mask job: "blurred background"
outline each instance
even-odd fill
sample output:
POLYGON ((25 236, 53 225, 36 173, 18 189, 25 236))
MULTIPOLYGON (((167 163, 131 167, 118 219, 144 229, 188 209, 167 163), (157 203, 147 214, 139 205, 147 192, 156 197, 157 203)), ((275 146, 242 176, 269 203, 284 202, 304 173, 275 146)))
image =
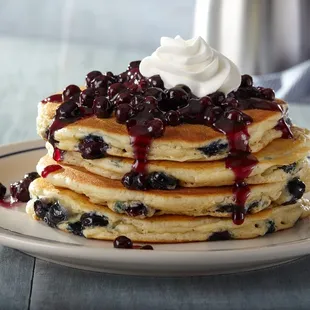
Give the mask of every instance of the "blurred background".
MULTIPOLYGON (((273 86, 282 97, 291 101, 304 101, 309 93, 310 78, 301 89, 291 91, 293 83, 300 83, 305 80, 303 75, 310 73, 308 60, 310 56, 309 24, 310 1, 306 0, 141 0, 51 0, 0 0, 0 125, 0 144, 36 138, 35 123, 37 102, 69 84, 84 84, 84 75, 95 68, 101 71, 111 70, 115 73, 124 71, 129 61, 140 59, 150 54, 158 47, 161 36, 174 36, 178 34, 187 39, 195 35, 201 35, 212 45, 237 63, 243 72, 265 76, 256 78, 260 83, 273 86), (291 70, 280 75, 272 73, 288 69, 299 64, 298 71, 291 70)), ((310 112, 302 107, 292 113, 298 116, 310 112)))

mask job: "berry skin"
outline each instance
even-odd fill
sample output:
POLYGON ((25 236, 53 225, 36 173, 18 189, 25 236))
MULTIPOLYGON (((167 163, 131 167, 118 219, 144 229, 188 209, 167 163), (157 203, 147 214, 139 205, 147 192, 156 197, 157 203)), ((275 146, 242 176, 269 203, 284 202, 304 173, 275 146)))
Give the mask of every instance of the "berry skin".
POLYGON ((148 132, 150 133, 152 137, 157 138, 162 137, 165 131, 165 126, 162 120, 157 118, 156 118, 152 120, 150 120, 147 124, 148 128, 148 132))
POLYGON ((123 176, 122 180, 122 184, 127 188, 133 190, 147 190, 148 188, 148 182, 147 178, 144 174, 132 171, 123 176))
POLYGON ((172 126, 176 126, 180 124, 181 123, 180 114, 178 111, 170 110, 172 111, 168 111, 165 115, 165 119, 168 125, 172 126))
POLYGON ((96 89, 100 88, 107 89, 111 83, 110 78, 104 75, 100 75, 98 76, 97 76, 92 80, 90 85, 92 89, 93 88, 96 89))
POLYGON ((252 87, 253 85, 253 80, 251 76, 247 74, 243 75, 242 74, 241 81, 240 87, 252 87))
POLYGON ((154 87, 162 89, 164 89, 164 83, 160 76, 158 75, 153 75, 155 76, 151 76, 148 80, 148 81, 150 85, 150 87, 154 87))
POLYGON ((125 124, 128 119, 130 118, 130 114, 132 110, 130 106, 127 104, 119 104, 116 109, 115 115, 116 117, 117 122, 121 124, 125 124))
POLYGON ((78 148, 81 154, 84 159, 97 159, 105 157, 108 146, 101 137, 93 135, 89 135, 83 139, 79 142, 78 148))
POLYGON ((178 186, 178 181, 177 179, 162 172, 153 172, 148 176, 150 187, 153 189, 168 190, 172 190, 177 188, 178 186))
POLYGON ((108 118, 110 117, 113 110, 113 106, 111 102, 105 97, 101 96, 103 97, 98 97, 94 100, 93 107, 94 114, 99 118, 108 118))
POLYGON ((100 76, 103 74, 99 71, 95 71, 97 70, 93 71, 92 71, 87 74, 85 79, 86 81, 86 86, 89 87, 91 86, 91 81, 98 76, 100 76))
POLYGON ((62 94, 62 99, 63 101, 67 101, 74 97, 75 95, 79 95, 79 94, 81 91, 79 87, 75 85, 68 85, 64 90, 62 94))
POLYGON ((1 183, 0 184, 0 200, 3 200, 5 196, 7 190, 5 186, 1 183))
POLYGON ((116 238, 113 243, 114 247, 114 248, 125 249, 131 249, 133 248, 133 244, 131 240, 125 236, 120 236, 116 238))
POLYGON ((268 100, 273 100, 275 99, 275 95, 274 91, 270 88, 258 88, 260 95, 261 98, 268 100))
POLYGON ((117 94, 126 89, 126 88, 123 84, 119 83, 115 83, 110 85, 107 91, 107 96, 108 94, 109 99, 113 99, 117 94))
POLYGON ((79 98, 79 102, 81 106, 89 108, 92 108, 94 99, 95 99, 96 94, 94 89, 92 88, 87 88, 81 92, 79 98))

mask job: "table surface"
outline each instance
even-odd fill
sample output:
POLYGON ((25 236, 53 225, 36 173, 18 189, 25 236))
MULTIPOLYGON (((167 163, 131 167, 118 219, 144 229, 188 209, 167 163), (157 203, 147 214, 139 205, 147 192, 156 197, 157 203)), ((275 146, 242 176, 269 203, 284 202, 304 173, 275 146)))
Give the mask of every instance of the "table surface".
MULTIPOLYGON (((37 138, 35 130, 36 104, 39 100, 70 83, 81 83, 85 73, 93 69, 112 70, 120 73, 130 60, 138 59, 151 53, 158 44, 160 35, 172 35, 180 34, 190 38, 194 4, 194 0, 159 0, 151 2, 131 0, 127 10, 118 10, 125 0, 104 1, 104 6, 100 0, 87 1, 81 0, 57 0, 49 1, 33 0, 25 2, 13 0, 0 0, 0 46, 1 50, 0 69, 0 144, 29 140, 37 138), (145 16, 136 12, 138 8, 142 12, 153 12, 145 16), (174 17, 174 23, 169 23, 172 13, 174 17), (139 15, 139 19, 131 18, 139 15)), ((310 309, 310 256, 275 268, 238 274, 202 277, 174 278, 162 278, 112 275, 95 273, 68 268, 39 260, 0 245, 0 310, 21 309, 43 310, 48 309, 235 309, 310 309)), ((291 117, 301 126, 310 127, 310 103, 306 104, 291 104, 291 117)))

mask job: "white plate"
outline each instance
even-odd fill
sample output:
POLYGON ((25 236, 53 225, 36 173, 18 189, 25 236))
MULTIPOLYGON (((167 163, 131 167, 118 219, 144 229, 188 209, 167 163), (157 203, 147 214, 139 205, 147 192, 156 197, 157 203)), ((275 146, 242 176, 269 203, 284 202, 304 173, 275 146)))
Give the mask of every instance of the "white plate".
MULTIPOLYGON (((154 245, 154 251, 128 250, 113 249, 112 242, 89 240, 47 227, 44 223, 31 220, 24 210, 24 204, 17 207, 11 208, 0 207, 0 244, 17 249, 39 258, 61 264, 83 269, 124 274, 149 275, 176 275, 181 276, 192 275, 221 274, 262 268, 282 263, 287 261, 310 253, 310 220, 304 220, 295 227, 286 231, 280 232, 252 240, 224 241, 199 243, 154 245)), ((6 185, 21 178, 27 172, 34 171, 36 163, 45 152, 42 141, 32 141, 23 143, 9 145, 0 147, 0 181, 6 185)))

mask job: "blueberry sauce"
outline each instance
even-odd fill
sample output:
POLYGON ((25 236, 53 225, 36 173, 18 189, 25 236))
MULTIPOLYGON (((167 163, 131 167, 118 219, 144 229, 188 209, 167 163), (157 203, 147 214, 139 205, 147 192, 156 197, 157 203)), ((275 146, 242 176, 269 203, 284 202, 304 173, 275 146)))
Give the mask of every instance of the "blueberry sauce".
POLYGON ((29 187, 30 183, 34 180, 39 177, 38 173, 36 172, 31 172, 24 175, 23 179, 20 180, 11 184, 10 185, 10 195, 6 195, 7 190, 5 186, 4 185, 0 183, 0 206, 5 207, 11 207, 16 205, 20 202, 27 202, 30 200, 29 187))
POLYGON ((55 94, 53 95, 52 95, 48 97, 41 101, 44 105, 45 104, 49 102, 60 103, 63 101, 62 98, 62 94, 55 94))
POLYGON ((3 200, 5 196, 7 190, 5 186, 1 183, 0 184, 0 200, 3 200))
POLYGON ((113 243, 114 247, 114 248, 125 249, 131 249, 133 248, 133 244, 131 240, 125 236, 120 236, 116 238, 113 243))
POLYGON ((290 128, 284 119, 285 118, 283 118, 279 120, 277 126, 276 125, 275 129, 281 131, 282 133, 282 138, 287 139, 291 139, 293 138, 293 134, 290 128))
MULTIPOLYGON (((243 75, 240 87, 226 96, 221 92, 216 92, 201 98, 197 98, 186 85, 178 85, 170 89, 166 89, 160 76, 155 75, 146 79, 139 71, 139 61, 132 61, 126 71, 116 76, 111 72, 103 74, 99 71, 93 71, 86 75, 86 90, 80 92, 78 87, 70 85, 66 88, 62 97, 67 100, 58 107, 55 117, 47 132, 47 139, 54 147, 54 160, 59 161, 63 159, 63 153, 54 145, 58 142, 54 138, 54 132, 85 117, 107 118, 114 115, 118 123, 126 125, 133 150, 134 160, 131 171, 123 176, 122 183, 126 188, 136 190, 161 189, 172 189, 176 187, 163 183, 172 181, 167 178, 160 178, 160 184, 155 180, 155 188, 150 182, 147 166, 148 162, 148 154, 153 140, 164 135, 166 126, 177 126, 184 123, 205 125, 224 134, 228 140, 228 144, 210 148, 209 147, 198 149, 208 156, 213 156, 228 150, 229 154, 226 160, 226 168, 232 170, 235 175, 235 183, 233 189, 235 205, 232 217, 235 224, 242 224, 246 213, 245 206, 250 193, 250 188, 245 181, 250 175, 258 161, 252 153, 249 145, 250 135, 247 127, 254 121, 245 111, 255 109, 277 111, 283 115, 274 129, 281 131, 283 138, 292 138, 292 133, 289 126, 285 120, 285 112, 282 107, 275 99, 275 95, 272 89, 260 87, 254 87, 252 77, 248 75, 243 75)), ((97 158, 98 154, 102 157, 108 147, 102 140, 102 151, 97 151, 99 143, 87 143, 86 148, 81 148, 80 153, 87 149, 90 158, 97 158)), ((54 101, 52 96, 44 100, 44 102, 54 101)), ((62 102, 57 95, 55 102, 62 102)))
POLYGON ((63 168, 59 165, 49 165, 48 167, 47 165, 41 173, 41 176, 44 178, 46 178, 49 174, 59 170, 63 168))
POLYGON ((63 160, 64 159, 64 155, 65 151, 61 150, 58 148, 54 146, 53 157, 53 159, 57 162, 59 162, 63 160))

